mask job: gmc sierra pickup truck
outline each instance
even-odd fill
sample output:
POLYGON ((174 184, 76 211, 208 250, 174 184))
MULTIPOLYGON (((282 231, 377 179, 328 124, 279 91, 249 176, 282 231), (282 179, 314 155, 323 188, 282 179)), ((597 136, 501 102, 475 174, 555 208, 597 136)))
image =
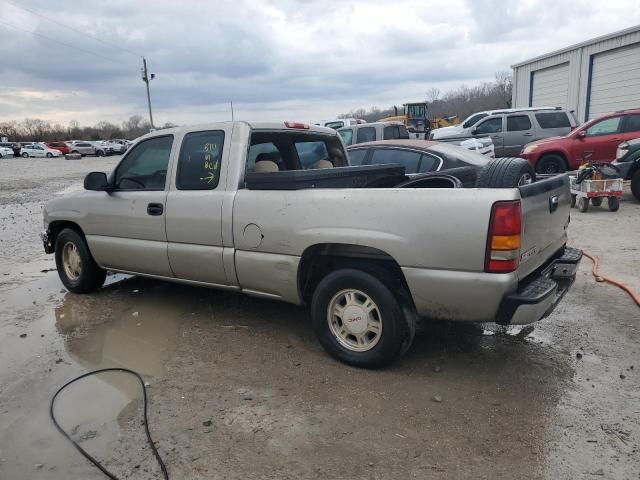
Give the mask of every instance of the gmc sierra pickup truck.
MULTIPOLYGON (((534 322, 548 315, 573 283, 582 252, 566 247, 571 198, 566 174, 545 178, 516 188, 464 188, 456 177, 437 172, 408 177, 399 165, 351 166, 335 130, 297 123, 251 123, 238 121, 156 131, 137 140, 110 175, 95 171, 86 176, 83 190, 49 201, 45 207, 43 239, 45 251, 54 254, 60 279, 71 292, 87 293, 102 287, 107 270, 233 291, 310 306, 313 327, 323 347, 335 358, 352 365, 374 369, 392 362, 410 347, 418 320, 442 320, 520 324, 534 322)), ((499 159, 488 165, 483 179, 504 178, 521 159, 499 159)))

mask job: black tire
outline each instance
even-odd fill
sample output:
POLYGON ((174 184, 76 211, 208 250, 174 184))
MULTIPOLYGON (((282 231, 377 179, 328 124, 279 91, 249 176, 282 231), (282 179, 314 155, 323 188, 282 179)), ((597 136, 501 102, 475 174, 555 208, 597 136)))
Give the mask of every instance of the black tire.
POLYGON ((620 202, 618 197, 612 196, 608 198, 608 207, 609 211, 614 212, 618 211, 620 206, 620 202))
POLYGON ((80 152, 76 150, 72 150, 71 153, 74 154, 79 154, 80 152))
POLYGON ((367 368, 379 368, 388 365, 401 356, 410 346, 415 328, 411 328, 411 322, 416 320, 411 315, 405 315, 401 304, 386 285, 372 275, 361 270, 351 269, 342 269, 333 272, 324 277, 315 290, 312 301, 311 308, 313 327, 317 337, 324 349, 333 357, 342 362, 356 367, 367 368), (376 344, 368 350, 359 352, 346 347, 332 331, 329 325, 328 310, 333 298, 340 292, 349 289, 357 290, 367 295, 375 304, 380 315, 381 332, 376 344))
POLYGON ((529 163, 525 160, 520 158, 505 157, 493 160, 483 167, 478 176, 476 186, 480 188, 511 188, 534 182, 535 180, 535 172, 529 163))
POLYGON ((25 152, 20 155, 24 158, 28 158, 29 156, 30 155, 26 152, 25 152))
POLYGON ((564 159, 561 155, 555 154, 547 154, 540 158, 536 164, 536 172, 543 174, 554 174, 563 173, 567 171, 567 165, 564 159))
POLYGON ((68 228, 62 230, 58 235, 56 239, 55 254, 55 258, 58 274, 62 282, 69 291, 76 293, 88 293, 99 289, 104 283, 106 276, 106 271, 100 268, 95 262, 83 237, 73 230, 68 228), (70 244, 74 246, 79 256, 80 262, 79 273, 76 279, 70 276, 65 268, 63 258, 63 250, 70 244))
POLYGON ((571 196, 571 208, 575 208, 576 204, 576 201, 577 195, 573 194, 571 196))
POLYGON ((595 197, 591 199, 592 206, 599 207, 601 206, 603 202, 603 198, 601 197, 595 197))
POLYGON ((589 199, 585 197, 579 197, 577 200, 577 206, 580 212, 584 213, 588 211, 589 205, 589 199))
POLYGON ((97 150, 96 152, 96 156, 101 157, 105 155, 103 151, 101 150, 97 150))
POLYGON ((636 200, 640 201, 640 169, 639 169, 632 175, 631 180, 631 191, 636 200))
POLYGON ((48 158, 52 158, 53 156, 53 154, 49 152, 47 154, 46 152, 46 157, 48 158))

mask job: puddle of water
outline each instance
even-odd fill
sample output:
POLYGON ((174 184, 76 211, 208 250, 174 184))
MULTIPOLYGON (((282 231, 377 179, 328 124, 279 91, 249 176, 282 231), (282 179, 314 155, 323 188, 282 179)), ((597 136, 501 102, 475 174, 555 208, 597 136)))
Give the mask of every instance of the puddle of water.
MULTIPOLYGON (((49 400, 61 385, 87 371, 110 367, 124 367, 138 372, 154 387, 155 380, 163 374, 163 365, 176 342, 176 336, 183 325, 191 325, 199 316, 192 314, 208 291, 193 289, 186 295, 186 288, 154 281, 117 275, 109 276, 106 287, 91 295, 61 294, 61 285, 55 272, 49 272, 38 279, 16 287, 3 290, 0 301, 2 320, 0 324, 0 371, 0 478, 30 478, 36 464, 45 464, 40 475, 47 479, 101 478, 57 431, 48 416, 49 400)), ((85 448, 108 463, 116 445, 122 443, 143 444, 141 421, 141 388, 135 377, 121 373, 104 373, 81 380, 67 388, 56 400, 56 415, 60 424, 85 448), (127 421, 133 421, 136 439, 122 438, 122 428, 127 421)))
POLYGON ((530 341, 536 343, 547 344, 551 344, 551 335, 539 328, 535 324, 523 325, 505 326, 489 324, 484 324, 481 333, 482 336, 504 336, 517 338, 526 341, 530 341))

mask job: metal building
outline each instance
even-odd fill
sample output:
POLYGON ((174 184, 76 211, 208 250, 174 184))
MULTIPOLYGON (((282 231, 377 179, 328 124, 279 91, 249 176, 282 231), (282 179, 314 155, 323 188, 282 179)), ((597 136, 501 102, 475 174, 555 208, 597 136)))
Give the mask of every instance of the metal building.
POLYGON ((640 108, 640 25, 597 38, 513 65, 513 103, 514 107, 561 106, 573 110, 579 120, 585 121, 605 113, 631 108, 640 108))

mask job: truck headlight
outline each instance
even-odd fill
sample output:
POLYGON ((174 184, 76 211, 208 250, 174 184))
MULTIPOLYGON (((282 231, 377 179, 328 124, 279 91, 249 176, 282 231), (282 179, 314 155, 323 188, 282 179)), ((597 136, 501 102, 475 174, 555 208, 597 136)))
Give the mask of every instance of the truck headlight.
POLYGON ((629 144, 625 142, 625 143, 620 144, 616 150, 616 160, 619 160, 627 154, 629 148, 629 144))
POLYGON ((531 153, 537 149, 538 147, 539 149, 539 145, 536 144, 526 145, 522 153, 525 154, 531 153))

